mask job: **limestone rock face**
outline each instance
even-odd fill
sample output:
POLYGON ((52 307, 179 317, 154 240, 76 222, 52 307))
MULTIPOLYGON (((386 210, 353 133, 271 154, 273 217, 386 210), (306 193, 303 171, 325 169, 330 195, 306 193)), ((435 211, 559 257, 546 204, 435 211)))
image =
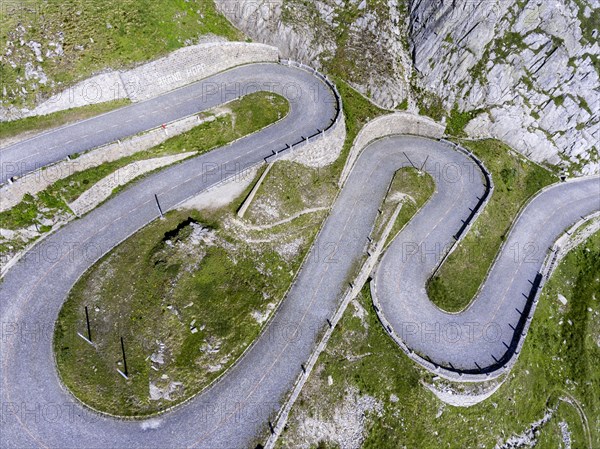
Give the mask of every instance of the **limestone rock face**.
POLYGON ((448 110, 456 104, 463 111, 481 110, 481 114, 468 124, 466 130, 471 137, 496 137, 535 160, 553 163, 568 163, 582 174, 598 171, 600 92, 600 54, 597 25, 600 21, 600 0, 469 0, 318 0, 310 3, 296 0, 216 0, 218 7, 231 21, 254 39, 279 47, 283 56, 299 60, 325 70, 332 67, 356 88, 383 107, 392 108, 407 100, 409 109, 414 110, 417 99, 409 87, 417 85, 439 96, 448 110))
POLYGON ((409 92, 410 58, 407 52, 406 31, 407 9, 402 0, 369 1, 365 0, 318 0, 311 2, 296 0, 215 0, 217 7, 238 27, 253 39, 279 47, 282 57, 300 61, 322 70, 334 66, 352 86, 383 107, 392 108, 407 98, 409 92))
POLYGON ((487 111, 467 126, 467 131, 472 137, 489 136, 498 138, 538 161, 547 161, 555 164, 567 159, 576 164, 581 173, 597 172, 600 135, 599 114, 600 104, 599 55, 597 21, 600 17, 598 0, 586 1, 561 0, 550 2, 535 0, 520 2, 513 0, 495 0, 476 2, 463 2, 423 0, 411 2, 409 33, 414 67, 423 86, 438 94, 449 108, 455 102, 461 110, 481 109, 487 111))

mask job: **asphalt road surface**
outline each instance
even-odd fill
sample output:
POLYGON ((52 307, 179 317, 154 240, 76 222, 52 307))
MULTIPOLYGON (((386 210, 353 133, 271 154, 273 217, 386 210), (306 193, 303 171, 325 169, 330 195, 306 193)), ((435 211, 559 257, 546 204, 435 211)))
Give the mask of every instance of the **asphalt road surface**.
MULTIPOLYGON (((328 125, 327 119, 331 117, 331 108, 334 104, 331 94, 317 78, 305 72, 301 77, 298 69, 293 69, 277 64, 253 64, 234 68, 152 99, 137 103, 85 120, 44 133, 0 150, 0 183, 5 183, 9 177, 22 175, 77 153, 110 143, 189 115, 209 109, 256 91, 271 91, 284 96, 296 105, 295 120, 287 122, 288 136, 296 139, 285 143, 295 143, 300 137, 314 134, 318 125, 320 130, 328 125), (316 105, 326 105, 318 109, 316 105)), ((266 131, 262 141, 282 136, 283 127, 279 127, 276 134, 266 131)))
MULTIPOLYGON (((541 267, 549 250, 561 233, 583 217, 600 210, 600 177, 594 177, 558 184, 536 196, 518 218, 477 297, 467 309, 459 314, 443 312, 429 300, 425 287, 444 254, 444 248, 450 247, 458 230, 485 190, 481 173, 465 154, 457 153, 447 165, 426 164, 425 170, 434 177, 438 189, 431 199, 411 221, 385 252, 374 277, 376 291, 383 313, 396 333, 409 348, 438 365, 453 371, 471 374, 494 372, 507 363, 515 350, 520 338, 520 332, 515 333, 528 317, 528 300, 541 267)), ((382 149, 394 154, 395 145, 392 140, 382 149)))
MULTIPOLYGON (((254 447, 267 432, 269 420, 274 417, 315 345, 328 317, 332 316, 351 277, 355 262, 363 257, 376 215, 395 169, 408 165, 404 152, 419 166, 429 155, 424 169, 435 177, 437 192, 386 253, 377 273, 377 283, 388 318, 403 320, 403 314, 416 303, 410 319, 438 319, 438 315, 428 315, 423 281, 429 274, 434 255, 421 264, 403 263, 402 245, 421 242, 444 243, 458 228, 483 190, 482 178, 471 160, 442 143, 417 137, 396 137, 376 142, 364 149, 338 198, 295 283, 273 320, 246 355, 216 384, 179 408, 146 422, 123 421, 95 414, 77 403, 58 381, 52 351, 53 325, 68 291, 88 266, 128 236, 158 216, 153 194, 157 193, 165 211, 215 183, 232 167, 243 168, 315 129, 325 127, 335 113, 329 89, 307 72, 266 63, 237 69, 252 79, 297 83, 305 93, 318 86, 319 95, 304 95, 292 104, 291 114, 282 122, 224 148, 167 169, 138 182, 98 208, 46 238, 8 272, 0 285, 2 409, 2 447, 119 448, 165 448, 172 447, 239 448, 254 447), (406 282, 406 293, 397 290, 398 282, 406 282), (228 167, 228 170, 212 170, 216 167, 228 167)), ((556 211, 556 225, 531 230, 540 245, 552 240, 551 230, 578 219, 580 214, 598 209, 599 178, 559 186, 550 197, 541 196, 524 212, 512 233, 527 236, 526 228, 537 223, 538 215, 552 216, 556 211), (575 206, 561 209, 562 203, 575 206)), ((532 277, 528 270, 515 269, 507 272, 499 262, 482 292, 482 297, 468 310, 485 309, 475 316, 481 323, 490 318, 486 306, 498 307, 498 313, 490 315, 504 324, 514 319, 507 311, 508 300, 493 301, 494 290, 485 299, 486 289, 506 290, 523 286, 532 277)), ((445 351, 452 357, 461 351, 448 352, 448 343, 443 341, 424 346, 435 357, 445 351)), ((481 351, 481 363, 487 363, 487 351, 481 351)))

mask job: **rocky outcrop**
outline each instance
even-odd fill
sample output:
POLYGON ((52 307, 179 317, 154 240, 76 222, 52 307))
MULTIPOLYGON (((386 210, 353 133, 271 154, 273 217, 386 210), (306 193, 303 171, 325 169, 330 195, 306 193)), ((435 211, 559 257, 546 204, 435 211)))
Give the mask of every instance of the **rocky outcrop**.
POLYGON ((580 174, 598 171, 600 88, 600 55, 597 26, 600 16, 600 0, 558 0, 552 3, 541 0, 499 0, 458 2, 453 0, 386 0, 322 0, 306 3, 299 0, 216 0, 218 7, 232 22, 253 38, 279 47, 283 55, 338 74, 381 106, 393 109, 406 99, 409 110, 415 111, 421 95, 410 91, 410 85, 420 87, 440 98, 447 111, 456 105, 460 111, 479 111, 477 115, 465 129, 471 137, 496 137, 535 160, 558 164, 565 163, 580 174))
POLYGON ((598 72, 599 48, 593 22, 598 16, 599 0, 588 1, 559 0, 555 2, 536 0, 522 2, 502 0, 475 2, 462 2, 422 0, 412 2, 409 30, 413 63, 421 84, 441 97, 448 108, 455 104, 463 111, 482 110, 480 114, 465 129, 472 137, 491 136, 502 140, 535 160, 557 164, 567 160, 578 165, 578 169, 584 173, 598 171, 600 88, 598 72))
POLYGON ((409 91, 410 61, 404 32, 406 17, 403 1, 391 0, 375 2, 364 0, 322 0, 311 2, 296 0, 215 0, 217 7, 238 27, 253 39, 278 47, 283 57, 303 62, 326 72, 334 71, 361 92, 369 96, 378 104, 384 107, 391 108, 405 100, 409 91))

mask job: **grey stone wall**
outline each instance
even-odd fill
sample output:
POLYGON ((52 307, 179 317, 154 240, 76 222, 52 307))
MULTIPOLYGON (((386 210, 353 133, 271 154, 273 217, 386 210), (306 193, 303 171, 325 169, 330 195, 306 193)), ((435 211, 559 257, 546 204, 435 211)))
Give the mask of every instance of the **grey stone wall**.
POLYGON ((387 115, 381 116, 367 123, 360 131, 355 139, 345 166, 340 179, 340 186, 345 181, 361 151, 365 147, 371 142, 378 139, 389 135, 400 134, 405 134, 414 135, 438 139, 444 135, 445 127, 429 118, 405 112, 398 112, 387 115))
POLYGON ((320 135, 307 140, 305 144, 281 157, 280 159, 294 161, 310 167, 324 167, 334 162, 339 156, 343 147, 346 136, 346 131, 345 122, 343 117, 338 121, 329 129, 320 135))
POLYGON ((278 48, 262 44, 238 42, 217 42, 182 48, 165 57, 126 72, 121 75, 128 92, 128 97, 133 101, 139 101, 154 97, 236 66, 258 62, 277 62, 279 57, 278 48))
POLYGON ((149 62, 127 71, 111 71, 94 76, 75 85, 55 95, 33 109, 0 108, 0 121, 12 120, 26 117, 46 114, 72 108, 114 100, 127 98, 135 102, 151 98, 239 65, 260 62, 277 62, 279 58, 278 48, 263 44, 239 42, 210 42, 182 48, 154 61, 149 62))

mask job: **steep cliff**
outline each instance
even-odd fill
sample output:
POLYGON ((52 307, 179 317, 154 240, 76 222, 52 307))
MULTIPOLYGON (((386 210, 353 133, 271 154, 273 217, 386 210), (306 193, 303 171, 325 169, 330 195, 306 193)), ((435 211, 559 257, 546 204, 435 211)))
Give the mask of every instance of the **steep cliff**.
POLYGON ((412 58, 420 83, 441 97, 448 108, 456 103, 462 111, 483 110, 465 129, 470 136, 492 136, 502 140, 536 160, 545 160, 555 164, 568 159, 584 172, 598 170, 600 90, 597 27, 600 22, 600 2, 561 0, 551 2, 540 0, 463 2, 420 0, 411 3, 409 32, 412 58))
POLYGON ((380 105, 390 108, 401 106, 414 110, 437 104, 442 111, 471 112, 473 117, 464 130, 470 137, 498 137, 534 160, 566 165, 580 173, 598 172, 600 88, 599 74, 600 66, 597 25, 600 21, 600 0, 485 0, 473 1, 439 0, 323 0, 312 2, 297 0, 217 0, 217 6, 235 24, 254 39, 278 46, 284 56, 302 60, 341 76, 380 105))
POLYGON ((388 108, 392 108, 403 102, 409 94, 411 63, 409 55, 406 31, 408 23, 408 9, 403 0, 321 0, 313 1, 289 0, 216 0, 217 7, 238 27, 253 39, 279 47, 282 56, 298 60, 342 77, 361 92, 371 97, 375 103, 388 108))

